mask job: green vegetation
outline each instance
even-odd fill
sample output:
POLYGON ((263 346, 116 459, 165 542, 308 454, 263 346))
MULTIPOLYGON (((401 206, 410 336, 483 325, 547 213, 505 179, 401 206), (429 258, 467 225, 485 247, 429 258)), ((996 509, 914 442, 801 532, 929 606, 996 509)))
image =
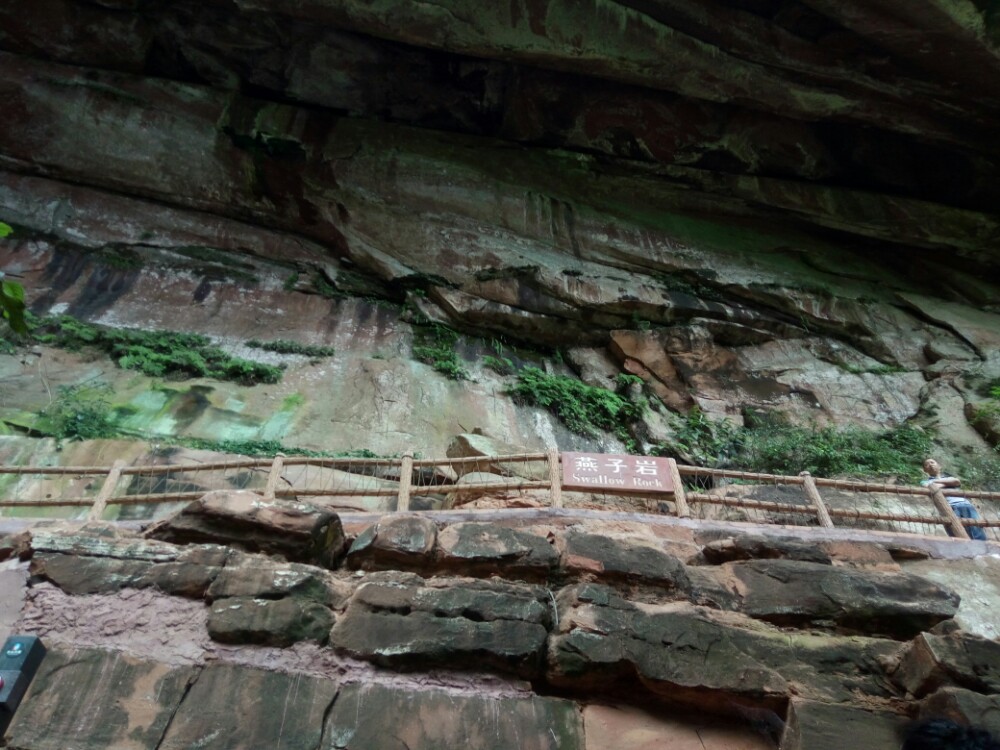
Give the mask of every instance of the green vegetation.
POLYGON ((334 356, 335 352, 334 347, 327 346, 302 344, 294 341, 280 339, 267 342, 263 342, 256 340, 251 340, 246 343, 249 347, 282 354, 291 354, 307 356, 317 358, 334 356))
POLYGON ((715 290, 706 287, 702 284, 692 281, 690 276, 674 272, 658 272, 652 274, 653 278, 661 284, 668 291, 681 293, 698 298, 704 298, 715 295, 715 290))
POLYGON ((637 313, 632 313, 630 318, 631 324, 631 328, 638 331, 648 331, 652 329, 652 323, 648 320, 639 317, 637 313))
POLYGON ((896 365, 878 365, 867 367, 855 365, 841 365, 842 369, 852 374, 868 374, 883 375, 901 373, 907 371, 904 367, 896 365))
POLYGON ((482 360, 484 366, 503 376, 513 375, 516 371, 515 363, 509 357, 501 356, 485 355, 482 360))
POLYGON ((256 274, 257 270, 256 266, 243 260, 236 254, 213 247, 197 245, 172 248, 172 252, 187 258, 207 265, 200 267, 199 271, 206 277, 215 277, 245 282, 251 285, 256 285, 261 282, 256 274))
POLYGON ((623 391, 634 385, 644 385, 644 380, 639 376, 627 373, 619 373, 615 379, 617 391, 623 391))
POLYGON ((915 482, 922 478, 921 463, 924 457, 933 450, 930 434, 911 426, 903 425, 893 429, 876 432, 857 427, 811 429, 803 427, 788 427, 781 431, 755 430, 749 432, 743 454, 745 464, 749 469, 774 473, 791 474, 808 471, 819 476, 853 475, 860 476, 894 475, 915 482))
POLYGON ((305 403, 305 399, 300 393, 294 393, 284 398, 282 402, 282 410, 292 410, 297 408, 305 403))
POLYGON ((530 278, 535 276, 540 271, 539 266, 535 265, 524 265, 526 266, 502 267, 495 267, 480 269, 474 273, 474 278, 479 281, 487 281, 500 279, 517 278, 530 278))
POLYGON ((45 428, 45 432, 58 440, 84 440, 117 437, 119 433, 108 398, 111 389, 107 386, 94 386, 78 385, 59 387, 57 396, 41 414, 42 419, 41 426, 45 428))
POLYGON ((469 373, 460 362, 455 348, 458 340, 458 334, 453 330, 438 324, 433 324, 429 326, 417 329, 414 345, 412 349, 413 355, 417 360, 430 365, 434 369, 449 378, 455 380, 469 380, 469 373))
POLYGON ((321 272, 315 272, 312 278, 313 286, 318 294, 329 299, 344 299, 347 295, 339 290, 327 280, 327 279, 321 272))
MULTIPOLYGON (((32 429, 60 440, 82 440, 122 438, 137 439, 135 432, 127 432, 120 427, 119 420, 131 407, 112 407, 109 401, 111 391, 108 385, 60 386, 56 399, 40 414, 40 419, 32 429)), ((209 440, 200 438, 156 436, 157 442, 167 446, 180 446, 216 452, 243 455, 251 457, 272 457, 278 453, 308 457, 359 458, 390 458, 396 456, 382 456, 367 449, 357 449, 345 451, 319 451, 285 445, 277 440, 209 440)), ((298 393, 285 398, 284 408, 304 402, 298 393)))
POLYGON ((120 270, 131 270, 142 268, 144 264, 142 257, 134 249, 124 246, 108 245, 95 253, 93 257, 98 264, 108 267, 120 270))
MULTIPOLYGON (((381 281, 357 271, 345 268, 338 268, 332 280, 324 271, 316 270, 311 274, 312 289, 321 296, 334 300, 341 300, 353 298, 362 298, 374 304, 398 307, 398 303, 393 301, 394 295, 381 281)), ((285 289, 290 291, 296 287, 298 276, 286 278, 285 289)))
POLYGON ((105 351, 122 369, 136 370, 152 377, 206 377, 247 384, 280 382, 283 372, 281 368, 230 356, 201 335, 168 331, 104 329, 85 323, 69 316, 60 316, 40 320, 32 333, 33 338, 41 343, 71 350, 92 347, 105 351))
POLYGON ((507 391, 520 403, 543 407, 554 413, 569 429, 582 435, 593 436, 601 430, 613 433, 632 450, 636 448, 634 440, 629 432, 628 426, 642 416, 643 407, 628 400, 613 391, 588 385, 574 378, 550 375, 535 367, 525 367, 517 373, 517 382, 507 391))
MULTIPOLYGON (((4 273, 0 271, 0 315, 14 333, 20 335, 27 334, 27 326, 25 318, 25 312, 24 291, 21 285, 13 281, 5 280, 4 273)), ((13 230, 7 223, 0 222, 0 239, 9 236, 13 230)))
POLYGON ((736 465, 735 458, 744 446, 744 431, 728 420, 714 421, 696 406, 684 415, 672 415, 674 437, 673 446, 660 445, 653 453, 662 454, 678 452, 697 465, 709 467, 717 467, 731 464, 736 465))
POLYGON ((197 438, 178 438, 169 442, 186 447, 222 453, 227 453, 255 457, 272 457, 279 453, 290 455, 313 457, 356 458, 384 458, 393 456, 381 456, 367 449, 357 449, 339 452, 321 451, 286 446, 277 440, 229 440, 215 441, 197 438))
MULTIPOLYGON (((931 435, 908 424, 887 431, 872 431, 857 427, 809 427, 788 425, 780 419, 758 417, 752 427, 739 427, 727 420, 713 421, 697 408, 684 416, 676 417, 674 449, 683 452, 693 461, 703 466, 733 466, 751 471, 790 475, 806 470, 820 477, 893 475, 916 483, 922 476, 920 465, 923 458, 934 450, 931 435)), ((667 446, 661 446, 660 452, 666 452, 667 446)))
POLYGON ((965 487, 990 491, 1000 491, 1000 450, 995 449, 986 453, 979 453, 969 456, 961 457, 951 469, 960 477, 965 487))

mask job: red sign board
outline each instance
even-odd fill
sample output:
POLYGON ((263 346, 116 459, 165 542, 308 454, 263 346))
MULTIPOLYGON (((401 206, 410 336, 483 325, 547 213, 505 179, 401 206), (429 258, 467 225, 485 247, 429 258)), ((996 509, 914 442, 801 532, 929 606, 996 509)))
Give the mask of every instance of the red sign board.
POLYGON ((669 465, 669 459, 665 458, 622 455, 564 452, 562 456, 562 488, 568 490, 645 493, 674 493, 674 486, 669 465))

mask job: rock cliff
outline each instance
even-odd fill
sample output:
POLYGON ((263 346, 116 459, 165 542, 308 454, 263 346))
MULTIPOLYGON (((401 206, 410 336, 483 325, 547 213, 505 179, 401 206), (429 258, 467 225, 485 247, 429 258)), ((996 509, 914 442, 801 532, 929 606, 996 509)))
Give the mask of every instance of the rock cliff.
POLYGON ((517 445, 680 451, 671 414, 702 413, 739 424, 765 412, 805 425, 856 425, 880 431, 908 423, 930 427, 946 452, 986 451, 996 443, 998 362, 997 161, 998 56, 994 13, 971 2, 863 3, 845 0, 509 2, 486 8, 471 2, 175 2, 52 0, 25 5, 0 2, 0 218, 16 230, 0 247, 3 269, 21 275, 35 314, 66 314, 104 327, 202 333, 228 354, 286 368, 279 383, 246 387, 202 378, 181 383, 117 368, 111 358, 51 348, 51 340, 0 358, 6 455, 44 455, 50 450, 20 436, 58 434, 44 418, 62 387, 107 385, 117 435, 214 441, 279 441, 298 449, 442 452, 452 434, 477 429, 517 445), (511 379, 486 365, 532 366, 613 390, 621 373, 639 378, 654 408, 626 429, 580 432, 508 395, 511 379), (332 358, 247 347, 260 340, 334 348, 332 358))
MULTIPOLYGON (((20 339, 0 330, 0 465, 191 464, 229 453, 490 456, 545 449, 643 453, 790 473, 882 473, 907 481, 932 446, 968 479, 1000 482, 1000 217, 1000 26, 986 0, 445 0, 33 0, 0 0, 0 221, 14 230, 0 241, 0 268, 25 287, 32 333, 20 339), (818 449, 786 456, 765 438, 818 449)), ((514 512, 503 495, 437 514, 391 514, 400 469, 370 464, 362 471, 286 466, 287 487, 371 490, 351 508, 261 498, 266 472, 225 473, 226 489, 181 507, 114 505, 115 523, 42 523, 0 539, 0 631, 39 633, 50 653, 5 738, 12 750, 219 748, 561 750, 896 748, 908 720, 940 714, 1000 731, 996 564, 989 545, 898 533, 781 528, 603 512, 584 504, 514 512)), ((66 474, 43 479, 0 474, 0 499, 94 494, 91 478, 66 474)), ((484 458, 481 466, 421 468, 424 490, 488 482, 510 467, 484 458)), ((128 494, 210 490, 194 472, 129 477, 128 494)), ((412 510, 441 507, 445 495, 410 498, 412 510)), ((754 486, 744 494, 766 504, 782 488, 754 486)), ((516 503, 548 506, 528 491, 516 503)))

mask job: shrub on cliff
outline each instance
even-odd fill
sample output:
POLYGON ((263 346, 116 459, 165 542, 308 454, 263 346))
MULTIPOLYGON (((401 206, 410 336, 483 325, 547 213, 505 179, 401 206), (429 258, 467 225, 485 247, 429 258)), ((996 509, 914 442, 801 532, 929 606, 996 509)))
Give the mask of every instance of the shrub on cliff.
POLYGON ((43 429, 58 440, 86 440, 119 437, 119 434, 108 397, 110 390, 108 386, 96 386, 77 385, 59 387, 57 396, 41 414, 43 429))
POLYGON ((674 417, 674 440, 672 445, 661 445, 657 453, 679 456, 701 466, 734 468, 764 473, 795 475, 803 471, 826 477, 845 476, 894 476, 916 483, 922 476, 920 465, 923 458, 934 450, 931 436, 923 430, 907 425, 884 431, 873 431, 854 426, 840 427, 794 426, 777 416, 757 415, 749 427, 740 427, 727 420, 711 420, 697 408, 684 415, 674 417))
POLYGON ((248 384, 279 382, 282 375, 282 368, 233 357, 211 343, 207 336, 169 331, 155 331, 99 328, 69 316, 60 316, 39 321, 33 333, 34 338, 41 343, 72 350, 76 350, 87 346, 103 350, 123 369, 136 370, 152 377, 206 377, 248 384))
POLYGON ((808 471, 818 476, 831 477, 845 475, 862 477, 892 475, 914 482, 922 477, 921 460, 934 450, 930 434, 911 426, 903 425, 886 431, 872 431, 857 427, 828 427, 818 428, 786 426, 780 429, 767 428, 747 430, 742 450, 734 460, 749 470, 790 475, 808 471))
POLYGON ((458 333, 444 326, 434 324, 417 330, 414 344, 412 349, 413 355, 417 360, 429 365, 438 372, 453 380, 469 380, 469 374, 459 361, 455 348, 458 341, 458 333))
POLYGON ((538 368, 528 366, 518 372, 517 381, 508 391, 518 403, 543 407, 554 413, 569 429, 582 435, 595 436, 601 431, 613 433, 633 450, 634 441, 629 432, 629 425, 642 417, 643 407, 610 390, 588 385, 575 378, 551 375, 538 368))
MULTIPOLYGON (((0 316, 15 334, 22 335, 28 333, 25 318, 24 288, 16 282, 6 279, 4 273, 0 271, 0 316)), ((0 221, 0 238, 7 237, 12 231, 12 227, 0 221)))

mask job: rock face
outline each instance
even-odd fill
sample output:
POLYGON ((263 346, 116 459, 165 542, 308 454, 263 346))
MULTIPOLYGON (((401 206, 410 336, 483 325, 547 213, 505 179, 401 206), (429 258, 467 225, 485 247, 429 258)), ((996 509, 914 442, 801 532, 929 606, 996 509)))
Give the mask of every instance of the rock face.
POLYGON ((333 566, 288 561, 278 552, 302 537, 297 525, 272 526, 266 553, 210 544, 165 542, 101 524, 30 528, 18 542, 29 567, 15 630, 41 634, 51 652, 7 735, 8 746, 22 750, 63 747, 277 747, 376 748, 394 736, 414 750, 461 744, 490 749, 512 746, 598 750, 672 737, 703 741, 706 748, 835 747, 838 725, 851 736, 894 738, 910 716, 936 711, 965 720, 988 723, 999 695, 996 643, 960 629, 957 595, 884 563, 878 546, 824 539, 815 544, 732 534, 724 540, 696 541, 697 532, 679 524, 665 537, 583 519, 565 527, 553 513, 541 527, 440 520, 413 514, 384 518, 357 533, 352 554, 333 566), (758 557, 707 565, 722 549, 758 557), (807 545, 829 564, 800 560, 807 545), (629 724, 613 731, 619 711, 629 724))
POLYGON ((327 721, 324 749, 385 747, 388 738, 398 741, 400 747, 421 748, 463 747, 472 750, 504 750, 513 746, 530 750, 552 750, 584 747, 581 721, 575 705, 569 701, 540 697, 525 698, 458 696, 438 691, 429 691, 420 695, 408 691, 378 686, 351 685, 341 692, 327 721))
POLYGON ((546 589, 489 582, 444 580, 427 583, 414 575, 400 579, 377 580, 360 586, 331 634, 331 643, 337 650, 387 666, 402 668, 415 665, 477 668, 490 668, 530 678, 541 675, 542 656, 551 619, 549 595, 546 589))
POLYGON ((929 629, 939 622, 952 617, 958 607, 959 596, 922 578, 902 573, 885 574, 869 571, 859 573, 846 568, 791 560, 762 561, 729 564, 713 570, 721 587, 727 581, 733 582, 734 594, 729 602, 720 596, 716 601, 721 607, 735 609, 755 618, 781 625, 833 622, 840 627, 866 633, 906 638, 929 629))
POLYGON ((727 703, 749 703, 772 709, 782 706, 792 693, 805 689, 809 697, 828 703, 846 703, 855 689, 874 698, 889 698, 894 694, 884 686, 880 661, 898 650, 893 643, 871 639, 817 638, 800 633, 791 643, 782 633, 756 628, 744 618, 721 618, 704 609, 687 605, 640 608, 605 587, 588 584, 564 590, 557 601, 561 615, 558 631, 549 646, 550 677, 557 685, 601 685, 635 677, 662 699, 681 705, 695 705, 706 700, 720 712, 726 712, 727 703))
POLYGON ((156 748, 197 671, 189 667, 174 667, 97 649, 50 651, 32 685, 32 696, 17 713, 18 721, 8 736, 10 747, 28 749, 80 747, 86 750, 119 746, 156 748), (115 690, 116 701, 108 703, 109 689, 115 690))
POLYGON ((196 744, 209 748, 251 747, 260 744, 271 747, 279 746, 304 750, 317 747, 322 735, 322 721, 337 692, 336 682, 244 668, 232 665, 207 666, 195 681, 158 747, 164 750, 186 748, 196 744), (244 706, 246 710, 233 709, 244 706))
POLYGON ((189 543, 193 541, 229 543, 247 550, 282 555, 289 559, 313 562, 326 567, 333 567, 344 552, 345 542, 339 518, 328 510, 310 505, 268 500, 249 492, 216 492, 206 494, 202 499, 190 504, 178 515, 152 530, 152 537, 176 542, 189 543))
MULTIPOLYGON (((607 388, 618 374, 634 374, 666 409, 740 420, 754 410, 776 411, 799 423, 856 424, 876 430, 942 412, 941 441, 981 450, 996 442, 996 428, 981 407, 996 377, 998 187, 995 131, 1000 90, 971 84, 998 67, 993 15, 975 6, 956 8, 929 0, 872 11, 860 2, 669 3, 669 8, 601 0, 483 10, 468 0, 425 6, 349 2, 113 4, 49 0, 30 10, 0 6, 0 88, 9 100, 0 134, 0 217, 17 230, 0 248, 3 267, 23 276, 34 313, 65 313, 105 325, 205 333, 232 352, 288 366, 279 386, 246 389, 203 379, 177 387, 44 347, 38 351, 52 385, 107 383, 123 434, 218 441, 275 441, 309 449, 442 454, 456 432, 466 437, 459 452, 501 445, 620 449, 618 437, 573 435, 555 420, 506 397, 511 372, 555 348, 575 352, 571 361, 611 365, 577 370, 607 388), (432 321, 471 335, 449 346, 473 381, 458 385, 409 355, 432 321), (330 362, 247 347, 262 336, 336 347, 330 362)), ((13 390, 0 415, 13 429, 43 431, 51 395, 22 360, 0 353, 0 373, 13 390)), ((672 438, 667 422, 649 415, 632 437, 651 448, 672 438)), ((364 507, 384 510, 377 494, 364 507)))
POLYGON ((866 711, 794 699, 790 705, 788 723, 781 742, 781 747, 790 750, 833 750, 847 746, 896 747, 907 723, 902 717, 891 713, 866 711))
MULTIPOLYGON (((84 466, 157 461, 159 474, 122 476, 132 500, 162 490, 206 497, 182 507, 111 506, 109 516, 155 523, 141 534, 102 524, 39 527, 0 543, 1 626, 42 635, 51 651, 3 743, 14 750, 227 748, 629 750, 657 743, 706 750, 897 745, 904 720, 939 710, 964 721, 991 722, 1000 690, 997 648, 989 562, 949 587, 953 571, 972 569, 930 543, 910 573, 905 549, 852 543, 804 529, 807 540, 698 535, 686 522, 646 529, 557 508, 530 516, 355 516, 346 531, 337 512, 391 514, 404 479, 371 456, 419 453, 411 510, 449 507, 480 492, 459 485, 547 477, 540 465, 496 458, 511 451, 591 450, 699 457, 679 423, 711 420, 888 428, 919 422, 955 457, 996 446, 995 387, 1000 381, 1000 179, 1000 18, 987 3, 932 0, 634 0, 236 1, 0 0, 0 229, 0 267, 24 285, 29 310, 118 332, 105 351, 51 332, 0 350, 0 464, 84 466), (201 334, 222 353, 278 368, 257 384, 206 377, 205 356, 171 335, 160 350, 123 351, 121 328, 201 334), (296 448, 364 458, 348 468, 315 461, 230 466, 218 487, 173 466, 237 452, 271 455, 296 448), (553 381, 554 395, 514 391, 528 369, 606 389, 584 408, 571 381, 553 381), (622 401, 643 416, 590 429, 587 420, 622 401), (419 457, 475 457, 455 471, 419 457), (534 401, 576 414, 574 429, 534 401), (69 440, 94 423, 107 439, 69 440), (183 361, 185 373, 166 372, 163 357, 183 361), (345 501, 346 487, 371 493, 345 501)), ((86 473, 48 480, 0 474, 0 496, 42 500, 100 492, 86 473)), ((539 504, 530 494, 503 503, 539 504)))

